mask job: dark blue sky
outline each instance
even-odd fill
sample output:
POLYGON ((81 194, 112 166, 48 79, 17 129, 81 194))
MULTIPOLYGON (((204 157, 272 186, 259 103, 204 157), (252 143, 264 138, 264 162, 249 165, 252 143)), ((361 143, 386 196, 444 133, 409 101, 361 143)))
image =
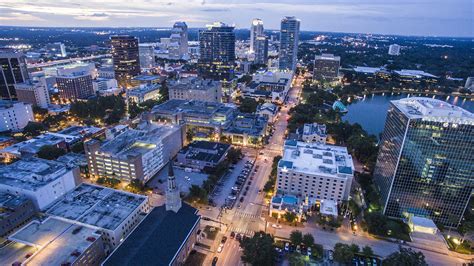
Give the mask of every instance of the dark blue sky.
POLYGON ((1 0, 0 5, 0 25, 35 26, 122 26, 167 27, 177 20, 185 20, 190 27, 200 27, 217 20, 232 24, 239 28, 248 28, 253 17, 263 18, 266 29, 278 29, 280 19, 287 15, 294 15, 301 19, 303 30, 374 33, 410 35, 457 36, 474 37, 474 5, 472 0, 308 0, 149 0, 18 0, 1 0))

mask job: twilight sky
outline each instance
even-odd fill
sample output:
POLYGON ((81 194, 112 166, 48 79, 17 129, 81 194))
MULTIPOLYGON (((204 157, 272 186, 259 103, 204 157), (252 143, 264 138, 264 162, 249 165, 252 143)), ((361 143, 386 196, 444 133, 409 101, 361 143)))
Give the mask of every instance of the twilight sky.
POLYGON ((459 36, 474 37, 474 5, 472 0, 252 0, 81 0, 0 0, 0 25, 27 26, 102 26, 121 27, 125 26, 170 27, 175 20, 185 20, 190 27, 201 27, 213 21, 221 21, 231 24, 235 24, 237 28, 249 28, 252 17, 262 18, 266 29, 278 29, 280 20, 283 16, 294 15, 301 19, 302 30, 328 31, 417 35, 459 36))

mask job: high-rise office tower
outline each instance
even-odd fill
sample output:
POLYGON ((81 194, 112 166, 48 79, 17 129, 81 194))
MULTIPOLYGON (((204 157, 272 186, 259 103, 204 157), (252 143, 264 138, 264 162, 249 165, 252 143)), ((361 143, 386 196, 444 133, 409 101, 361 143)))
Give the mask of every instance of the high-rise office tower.
POLYGON ((94 95, 92 79, 91 75, 87 73, 83 72, 74 73, 69 75, 56 77, 57 86, 59 91, 60 98, 69 101, 73 101, 79 99, 86 99, 94 95))
POLYGON ((264 35, 264 31, 263 22, 261 19, 256 18, 252 20, 252 23, 250 31, 250 52, 252 52, 252 53, 256 51, 256 45, 257 37, 264 35))
POLYGON ((436 99, 420 97, 414 97, 393 101, 390 104, 374 173, 374 180, 381 193, 384 214, 394 217, 420 216, 431 218, 436 222, 444 225, 458 227, 474 188, 474 115, 464 109, 436 99))
POLYGON ((200 57, 198 62, 200 74, 205 78, 208 78, 216 80, 224 80, 228 81, 232 79, 234 75, 235 53, 235 38, 234 27, 220 22, 217 22, 211 25, 208 25, 206 30, 202 30, 199 32, 200 52, 200 57))
POLYGON ((294 71, 296 68, 298 47, 300 26, 300 21, 294 17, 286 17, 281 20, 280 40, 279 61, 279 70, 289 70, 294 71))
POLYGON ((26 59, 23 53, 15 52, 11 50, 0 50, 0 99, 8 99, 10 100, 16 98, 16 93, 14 85, 18 83, 22 83, 28 80, 29 76, 25 59, 26 59))
POLYGON ((132 36, 126 35, 120 35, 118 36, 112 36, 111 38, 112 56, 114 68, 115 76, 119 86, 123 88, 128 88, 132 87, 131 83, 131 79, 135 76, 140 74, 139 47, 139 42, 137 38, 132 36))
POLYGON ((180 59, 181 59, 187 55, 188 51, 188 28, 186 23, 184 22, 176 22, 173 26, 171 38, 173 42, 177 42, 178 47, 177 48, 177 54, 179 58, 180 59))
POLYGON ((15 88, 17 95, 18 101, 32 104, 34 106, 38 106, 42 108, 47 108, 50 103, 50 98, 48 89, 47 84, 44 73, 37 73, 35 76, 23 83, 19 83, 15 84, 15 88))
POLYGON ((313 72, 313 79, 317 80, 326 79, 333 79, 337 78, 339 74, 340 62, 340 58, 339 56, 335 56, 332 54, 323 54, 315 57, 314 67, 313 72))
POLYGON ((140 66, 142 69, 146 69, 153 68, 155 65, 155 52, 154 54, 155 45, 152 43, 140 43, 139 46, 139 54, 140 66))
POLYGON ((262 35, 256 37, 254 49, 255 57, 254 62, 257 64, 265 64, 266 66, 268 59, 268 39, 266 36, 262 35))

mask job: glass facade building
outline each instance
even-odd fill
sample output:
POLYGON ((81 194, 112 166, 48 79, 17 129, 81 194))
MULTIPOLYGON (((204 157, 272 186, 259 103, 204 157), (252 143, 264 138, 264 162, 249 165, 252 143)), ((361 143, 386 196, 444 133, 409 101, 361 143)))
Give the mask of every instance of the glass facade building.
POLYGON ((14 86, 15 84, 22 83, 28 80, 29 76, 26 63, 24 54, 11 51, 12 50, 5 50, 0 52, 0 98, 10 100, 17 98, 16 92, 14 86))
POLYGON ((473 114, 463 109, 439 100, 428 98, 415 97, 392 101, 389 108, 386 122, 380 145, 379 153, 374 173, 374 180, 381 194, 384 214, 392 217, 405 218, 412 216, 418 216, 430 218, 436 222, 446 226, 457 227, 461 220, 474 188, 474 118, 473 114))
POLYGON ((279 59, 279 70, 289 70, 294 71, 296 68, 298 48, 299 38, 300 25, 300 21, 294 17, 286 17, 281 20, 280 42, 279 59))
POLYGON ((113 62, 115 77, 117 81, 119 86, 123 88, 129 88, 133 87, 132 82, 132 78, 140 74, 139 44, 138 38, 132 36, 124 35, 118 36, 111 36, 111 44, 112 50, 111 50, 113 62))

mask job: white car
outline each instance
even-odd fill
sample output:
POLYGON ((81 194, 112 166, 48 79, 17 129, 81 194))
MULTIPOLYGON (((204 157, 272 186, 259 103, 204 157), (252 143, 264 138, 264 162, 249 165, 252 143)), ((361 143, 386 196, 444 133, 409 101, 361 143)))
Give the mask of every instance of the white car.
POLYGON ((231 200, 235 200, 237 198, 234 196, 229 196, 227 197, 231 200))
POLYGON ((221 253, 223 249, 224 245, 222 242, 221 244, 219 244, 217 251, 219 253, 221 253))
POLYGON ((282 228, 282 226, 278 224, 272 224, 272 227, 278 229, 282 228))

